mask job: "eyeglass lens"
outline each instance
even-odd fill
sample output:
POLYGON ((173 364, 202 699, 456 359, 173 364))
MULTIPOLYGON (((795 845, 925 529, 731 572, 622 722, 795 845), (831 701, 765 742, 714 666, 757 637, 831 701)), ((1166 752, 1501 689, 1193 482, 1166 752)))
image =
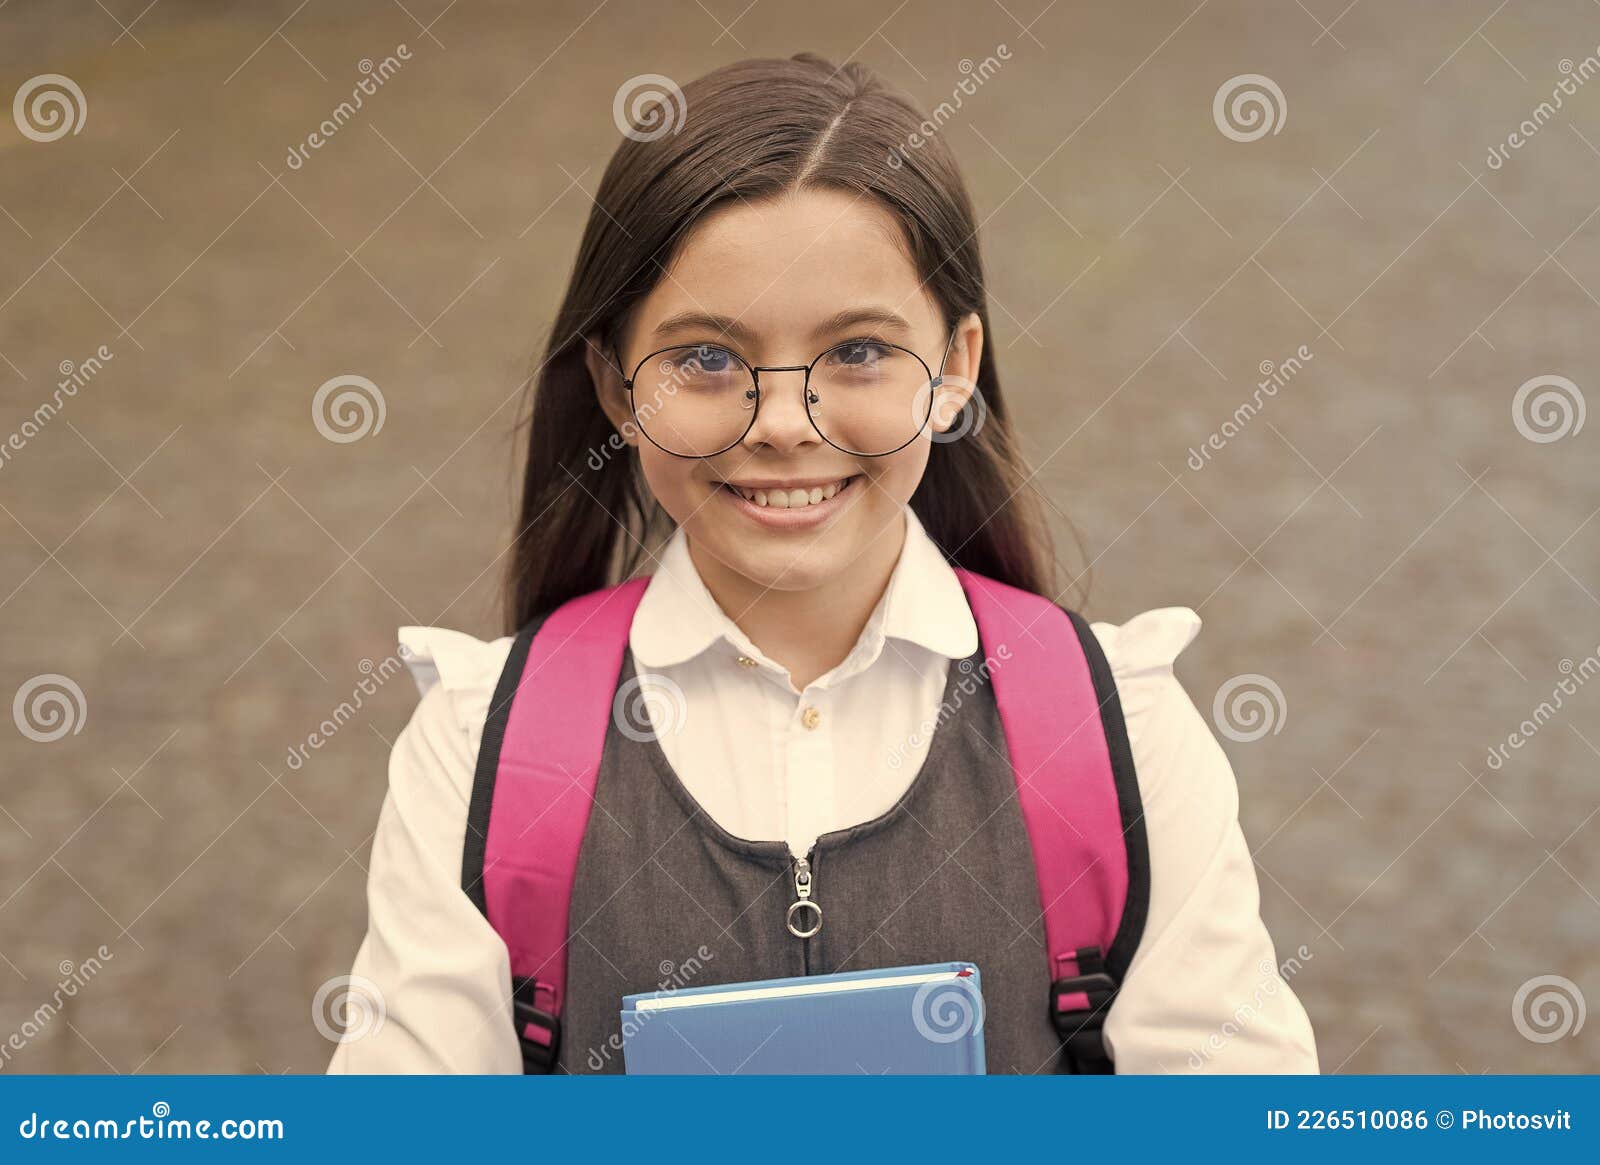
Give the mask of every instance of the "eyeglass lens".
MULTIPOLYGON (((921 359, 909 351, 880 341, 860 340, 837 345, 821 355, 811 366, 805 400, 812 424, 828 442, 846 451, 865 456, 887 454, 905 445, 920 432, 932 410, 931 374, 921 359)), ((737 443, 750 428, 759 401, 755 373, 734 353, 711 344, 672 348, 647 358, 634 376, 633 397, 637 420, 651 440, 668 451, 685 456, 710 456, 737 443)), ((789 390, 782 380, 773 378, 765 391, 789 390)))

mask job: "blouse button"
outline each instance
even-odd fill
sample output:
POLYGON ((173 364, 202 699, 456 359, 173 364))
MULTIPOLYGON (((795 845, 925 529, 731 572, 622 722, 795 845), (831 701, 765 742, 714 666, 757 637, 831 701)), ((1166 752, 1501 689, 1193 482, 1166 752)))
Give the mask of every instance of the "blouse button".
POLYGON ((806 708, 801 717, 804 727, 809 730, 817 728, 820 722, 820 712, 816 707, 812 706, 806 708))
POLYGON ((737 657, 737 663, 742 666, 749 668, 758 666, 757 661, 742 654, 737 657))

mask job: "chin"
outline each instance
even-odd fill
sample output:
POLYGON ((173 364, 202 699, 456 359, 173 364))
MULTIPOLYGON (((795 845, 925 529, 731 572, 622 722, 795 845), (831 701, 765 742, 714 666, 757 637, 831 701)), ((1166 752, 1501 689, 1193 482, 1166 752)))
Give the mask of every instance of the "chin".
POLYGON ((760 587, 782 591, 800 591, 814 588, 837 576, 847 558, 831 545, 834 540, 825 536, 821 539, 795 540, 780 544, 760 546, 746 535, 725 553, 719 548, 716 556, 743 577, 760 587))

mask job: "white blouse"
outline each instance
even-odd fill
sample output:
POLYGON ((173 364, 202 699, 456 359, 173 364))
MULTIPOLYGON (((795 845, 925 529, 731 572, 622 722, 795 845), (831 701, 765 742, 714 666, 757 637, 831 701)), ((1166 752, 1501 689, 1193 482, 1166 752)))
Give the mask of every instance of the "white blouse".
MULTIPOLYGON (((644 686, 642 706, 670 764, 707 815, 737 837, 783 841, 802 855, 819 835, 870 820, 894 806, 925 757, 951 662, 978 649, 977 628, 955 573, 907 505, 905 543, 887 586, 850 655, 802 690, 732 622, 703 585, 680 528, 666 544, 636 611, 629 642, 644 686)), ((1309 1018, 1286 982, 1263 922, 1253 862, 1237 820, 1237 784, 1225 755, 1173 673, 1173 661, 1200 631, 1200 618, 1187 607, 1149 609, 1121 625, 1092 624, 1118 685, 1143 806, 1152 868, 1149 912, 1143 936, 1103 1031, 1118 1072, 1315 1073, 1319 1067, 1309 1018)), ((363 1022, 360 1037, 337 1044, 329 1072, 517 1073, 522 1061, 511 1021, 507 948, 460 886, 467 812, 483 721, 513 640, 485 641, 443 628, 405 627, 399 635, 423 698, 394 746, 368 874, 369 925, 352 970, 356 991, 377 996, 383 1023, 363 1022)))

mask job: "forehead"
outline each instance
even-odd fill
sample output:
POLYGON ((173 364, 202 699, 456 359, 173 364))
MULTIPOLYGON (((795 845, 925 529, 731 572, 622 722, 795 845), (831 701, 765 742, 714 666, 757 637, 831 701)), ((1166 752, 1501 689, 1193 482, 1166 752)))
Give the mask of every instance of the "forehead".
POLYGON ((937 322, 938 308, 920 282, 898 221, 871 196, 831 190, 807 190, 758 202, 733 201, 717 208, 691 230, 667 271, 636 311, 632 331, 646 337, 658 321, 689 308, 736 318, 766 344, 782 345, 786 340, 809 334, 817 322, 836 315, 842 307, 869 304, 892 309, 917 327, 937 322))

